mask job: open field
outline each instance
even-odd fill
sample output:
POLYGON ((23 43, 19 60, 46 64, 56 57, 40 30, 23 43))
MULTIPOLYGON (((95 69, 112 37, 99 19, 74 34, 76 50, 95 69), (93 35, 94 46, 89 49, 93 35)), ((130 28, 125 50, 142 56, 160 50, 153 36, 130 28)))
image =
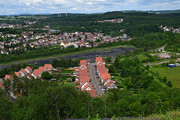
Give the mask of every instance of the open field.
POLYGON ((161 77, 165 77, 163 76, 167 77, 167 80, 172 82, 174 88, 180 88, 180 67, 171 68, 165 67, 159 67, 155 68, 157 67, 153 67, 149 69, 155 72, 158 72, 161 77))

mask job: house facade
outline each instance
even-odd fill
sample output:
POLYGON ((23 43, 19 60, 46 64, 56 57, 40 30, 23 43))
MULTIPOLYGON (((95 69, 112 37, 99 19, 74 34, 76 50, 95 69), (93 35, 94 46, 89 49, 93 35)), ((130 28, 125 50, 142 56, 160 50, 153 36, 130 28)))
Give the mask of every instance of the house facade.
POLYGON ((106 89, 115 89, 113 88, 117 89, 117 86, 113 80, 111 80, 111 77, 109 73, 108 74, 108 70, 105 66, 105 63, 102 58, 103 57, 96 57, 96 60, 97 72, 100 79, 106 89))

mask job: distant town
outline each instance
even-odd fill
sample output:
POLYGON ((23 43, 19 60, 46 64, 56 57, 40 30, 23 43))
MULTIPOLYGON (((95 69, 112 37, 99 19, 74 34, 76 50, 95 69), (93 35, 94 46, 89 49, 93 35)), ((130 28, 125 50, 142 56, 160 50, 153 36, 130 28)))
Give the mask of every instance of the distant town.
MULTIPOLYGON (((104 35, 104 33, 100 33, 82 32, 77 32, 69 33, 63 32, 65 33, 60 33, 60 30, 56 30, 50 29, 50 26, 46 26, 43 28, 31 28, 29 25, 24 25, 24 26, 19 24, 15 25, 9 24, 0 24, 0 28, 13 28, 11 29, 17 28, 30 27, 27 31, 24 31, 20 34, 11 34, 0 32, 0 38, 3 39, 8 39, 6 40, 0 41, 0 48, 1 54, 8 54, 6 55, 13 53, 13 51, 23 50, 25 51, 31 49, 44 47, 53 46, 57 46, 62 48, 66 48, 71 46, 75 48, 86 47, 94 47, 104 43, 112 42, 117 41, 128 41, 132 39, 125 34, 125 32, 122 36, 118 36, 114 37, 108 35, 104 35), (33 31, 35 30, 41 30, 42 32, 37 34, 34 32, 33 31), (59 35, 54 35, 54 33, 59 33, 59 35), (10 47, 13 46, 15 47, 10 47)), ((28 24, 33 24, 37 22, 35 22, 29 23, 28 21, 28 24)))

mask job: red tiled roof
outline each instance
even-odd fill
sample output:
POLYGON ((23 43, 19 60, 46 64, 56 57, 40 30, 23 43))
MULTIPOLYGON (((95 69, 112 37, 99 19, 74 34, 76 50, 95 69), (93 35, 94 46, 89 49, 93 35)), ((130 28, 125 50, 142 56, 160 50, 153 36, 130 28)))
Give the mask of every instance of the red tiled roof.
MULTIPOLYGON (((90 85, 89 83, 85 85, 82 89, 83 91, 87 89, 88 87, 92 89, 91 90, 93 89, 90 85)), ((81 86, 82 86, 82 85, 81 84, 81 86)))
POLYGON ((32 76, 31 75, 30 73, 28 76, 30 80, 32 76))
POLYGON ((46 64, 43 66, 49 69, 52 69, 52 67, 53 69, 52 64, 46 64))
POLYGON ((103 62, 103 61, 102 57, 96 57, 96 62, 100 62, 99 61, 103 62))
POLYGON ((20 73, 19 72, 15 72, 15 75, 18 77, 20 77, 20 73))
POLYGON ((7 79, 11 80, 11 76, 9 75, 5 75, 5 81, 7 79))
POLYGON ((106 62, 103 61, 102 57, 96 57, 96 63, 98 66, 99 64, 101 65, 106 62), (101 64, 100 63, 101 63, 101 64))
POLYGON ((80 60, 80 68, 83 64, 84 65, 87 67, 87 60, 80 60))
POLYGON ((42 71, 39 69, 35 69, 33 73, 37 78, 39 75, 41 75, 42 71))
POLYGON ((3 90, 4 87, 0 81, 0 88, 2 88, 3 90))
POLYGON ((81 83, 79 81, 75 81, 74 83, 81 83))
POLYGON ((80 82, 87 82, 85 81, 89 82, 90 80, 90 78, 88 74, 87 69, 85 70, 80 70, 79 74, 80 80, 80 82))
POLYGON ((20 71, 25 74, 28 72, 24 69, 21 69, 20 71))
POLYGON ((106 87, 108 87, 112 84, 114 84, 116 87, 116 83, 115 85, 111 79, 106 85, 106 87))
POLYGON ((46 68, 47 67, 39 67, 39 71, 40 70, 44 72, 47 71, 46 68))
POLYGON ((30 71, 31 73, 32 69, 32 68, 28 66, 24 69, 26 69, 30 71))
POLYGON ((62 42, 65 44, 69 44, 71 42, 65 41, 62 42))

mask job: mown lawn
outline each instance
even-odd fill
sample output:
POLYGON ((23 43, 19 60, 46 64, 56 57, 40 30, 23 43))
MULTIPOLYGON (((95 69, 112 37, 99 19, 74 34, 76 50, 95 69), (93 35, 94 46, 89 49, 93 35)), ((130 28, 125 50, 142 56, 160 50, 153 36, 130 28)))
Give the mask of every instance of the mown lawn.
POLYGON ((159 67, 155 68, 157 67, 153 67, 149 69, 153 70, 151 71, 158 72, 161 77, 165 77, 163 76, 167 77, 167 80, 172 82, 174 88, 180 88, 180 67, 171 68, 165 67, 159 67))

